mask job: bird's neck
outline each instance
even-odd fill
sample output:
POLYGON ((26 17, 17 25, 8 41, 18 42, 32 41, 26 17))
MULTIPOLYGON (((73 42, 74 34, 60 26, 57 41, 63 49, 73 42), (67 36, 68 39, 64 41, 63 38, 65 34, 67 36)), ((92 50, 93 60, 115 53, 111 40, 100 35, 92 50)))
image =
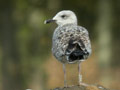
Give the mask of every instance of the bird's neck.
POLYGON ((73 25, 77 26, 77 22, 75 23, 69 23, 57 25, 61 27, 64 26, 69 25, 73 25))

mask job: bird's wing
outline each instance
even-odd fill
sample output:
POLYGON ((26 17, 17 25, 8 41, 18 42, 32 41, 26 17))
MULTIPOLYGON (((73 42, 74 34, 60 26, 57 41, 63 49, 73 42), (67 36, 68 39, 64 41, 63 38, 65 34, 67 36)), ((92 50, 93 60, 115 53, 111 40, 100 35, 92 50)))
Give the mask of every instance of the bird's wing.
POLYGON ((90 43, 88 31, 84 28, 80 26, 79 26, 76 28, 78 29, 71 32, 72 35, 69 39, 68 45, 65 52, 66 54, 67 57, 68 55, 67 59, 71 59, 73 61, 74 60, 78 60, 87 59, 88 57, 91 53, 91 44, 90 43))
POLYGON ((91 51, 91 47, 89 38, 88 31, 84 28, 79 26, 69 25, 67 26, 65 26, 56 28, 55 33, 54 31, 52 42, 53 40, 52 47, 52 52, 55 57, 59 60, 61 60, 59 61, 63 60, 64 56, 70 56, 71 53, 75 51, 76 48, 80 49, 82 52, 80 52, 81 54, 86 52, 87 54, 87 51, 90 55, 91 51))

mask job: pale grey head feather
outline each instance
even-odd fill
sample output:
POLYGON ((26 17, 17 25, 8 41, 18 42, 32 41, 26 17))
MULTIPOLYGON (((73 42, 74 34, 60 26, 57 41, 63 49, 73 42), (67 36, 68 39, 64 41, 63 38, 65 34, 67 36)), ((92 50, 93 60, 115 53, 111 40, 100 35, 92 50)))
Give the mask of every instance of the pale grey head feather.
POLYGON ((53 17, 53 21, 54 19, 58 25, 61 26, 67 24, 73 24, 77 25, 77 18, 74 12, 69 10, 64 10, 59 12, 53 17))

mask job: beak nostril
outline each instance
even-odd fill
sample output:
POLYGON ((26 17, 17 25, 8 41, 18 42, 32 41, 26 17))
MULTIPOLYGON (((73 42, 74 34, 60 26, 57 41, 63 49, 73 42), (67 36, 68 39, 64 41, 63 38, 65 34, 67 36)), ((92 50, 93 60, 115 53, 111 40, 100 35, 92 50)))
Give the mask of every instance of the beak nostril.
POLYGON ((49 20, 45 20, 44 23, 45 24, 52 23, 50 22, 55 22, 57 20, 50 19, 49 20))

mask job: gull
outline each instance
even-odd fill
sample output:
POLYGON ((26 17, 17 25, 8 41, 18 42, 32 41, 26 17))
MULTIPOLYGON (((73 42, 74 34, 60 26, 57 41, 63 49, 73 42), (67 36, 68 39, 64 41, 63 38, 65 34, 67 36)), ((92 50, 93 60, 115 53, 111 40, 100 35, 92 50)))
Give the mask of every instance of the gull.
POLYGON ((52 43, 52 52, 56 59, 62 63, 63 64, 64 78, 64 86, 67 87, 66 74, 66 67, 65 69, 66 64, 69 64, 78 63, 78 70, 79 74, 78 77, 79 77, 78 79, 79 85, 82 85, 82 80, 81 69, 80 65, 81 67, 81 62, 86 60, 90 56, 92 51, 91 49, 91 45, 89 37, 89 33, 88 33, 87 29, 83 28, 85 27, 79 26, 78 26, 77 22, 77 18, 74 12, 70 10, 64 10, 59 12, 51 19, 45 20, 45 22, 43 23, 47 24, 53 22, 57 23, 58 26, 55 30, 53 34, 52 43))

